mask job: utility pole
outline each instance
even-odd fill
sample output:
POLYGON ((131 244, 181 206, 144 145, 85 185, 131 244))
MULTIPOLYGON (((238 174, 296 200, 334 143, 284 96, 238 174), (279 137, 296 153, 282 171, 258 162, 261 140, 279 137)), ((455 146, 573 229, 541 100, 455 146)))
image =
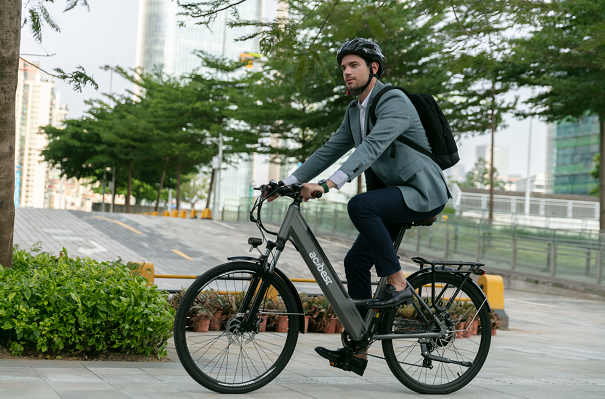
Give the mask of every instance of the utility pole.
MULTIPOLYGON (((531 181, 530 169, 531 155, 531 147, 532 131, 532 127, 533 117, 530 117, 529 124, 529 135, 528 146, 527 169, 527 178, 525 194, 525 207, 524 212, 526 216, 529 216, 530 210, 530 203, 531 181)), ((531 96, 534 97, 534 93, 535 89, 532 88, 532 92, 531 96)))
POLYGON ((102 194, 102 205, 101 212, 105 212, 105 201, 106 183, 106 165, 104 165, 103 181, 102 194))

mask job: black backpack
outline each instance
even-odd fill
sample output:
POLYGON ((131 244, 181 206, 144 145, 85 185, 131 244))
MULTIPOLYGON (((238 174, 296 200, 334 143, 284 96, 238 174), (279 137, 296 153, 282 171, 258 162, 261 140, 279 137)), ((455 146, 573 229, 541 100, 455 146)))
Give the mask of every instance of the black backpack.
MULTIPOLYGON (((456 143, 448 123, 443 113, 434 98, 429 94, 424 94, 420 93, 410 94, 403 88, 395 86, 387 86, 378 93, 374 98, 369 111, 372 124, 375 125, 377 119, 375 113, 376 106, 383 94, 390 90, 397 89, 403 91, 411 101, 418 113, 422 124, 424 128, 430 145, 432 149, 432 153, 424 148, 404 137, 400 136, 396 139, 423 154, 428 156, 444 170, 454 166, 460 160, 456 143)), ((390 157, 394 158, 396 153, 396 148, 394 143, 392 144, 390 157)))

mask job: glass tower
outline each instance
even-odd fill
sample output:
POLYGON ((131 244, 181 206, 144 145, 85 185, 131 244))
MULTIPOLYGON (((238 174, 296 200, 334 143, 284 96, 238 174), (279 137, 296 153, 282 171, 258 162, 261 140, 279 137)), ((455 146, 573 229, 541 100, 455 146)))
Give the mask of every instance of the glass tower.
POLYGON ((594 156, 599 153, 599 122, 597 116, 583 117, 576 122, 559 122, 555 125, 552 150, 554 152, 553 191, 559 194, 580 194, 589 195, 592 190, 598 187, 598 179, 593 178, 590 173, 595 167, 594 156))
MULTIPOLYGON (((257 38, 241 41, 235 39, 254 32, 255 27, 230 28, 226 26, 228 16, 226 11, 220 12, 209 28, 199 25, 195 25, 194 20, 177 15, 180 10, 175 0, 141 0, 139 7, 139 19, 137 45, 136 66, 148 71, 158 68, 169 75, 176 76, 199 70, 201 61, 194 51, 201 50, 214 55, 236 60, 243 53, 259 53, 259 44, 257 38)), ((219 208, 227 202, 249 196, 253 167, 251 159, 243 157, 225 167, 225 162, 221 174, 219 208)), ((249 0, 237 6, 238 12, 247 19, 260 19, 263 14, 264 0, 249 0)))

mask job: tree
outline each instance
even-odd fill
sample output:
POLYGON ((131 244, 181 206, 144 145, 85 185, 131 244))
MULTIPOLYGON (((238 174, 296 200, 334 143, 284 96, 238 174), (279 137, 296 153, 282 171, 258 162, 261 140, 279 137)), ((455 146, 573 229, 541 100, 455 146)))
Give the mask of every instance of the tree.
POLYGON ((465 182, 459 183, 460 186, 464 187, 483 188, 490 187, 493 180, 494 189, 503 190, 505 189, 506 181, 500 180, 496 169, 491 167, 491 164, 488 168, 487 162, 483 158, 479 158, 472 169, 467 173, 465 182))
MULTIPOLYGON (((535 26, 527 37, 515 41, 516 60, 519 64, 520 72, 518 76, 519 84, 537 86, 542 90, 527 102, 534 107, 531 113, 552 122, 569 117, 598 116, 600 128, 600 154, 605 153, 605 40, 605 27, 602 16, 605 15, 605 3, 601 1, 577 0, 565 0, 551 3, 529 2, 525 5, 525 14, 528 24, 535 26)), ((600 229, 605 231, 605 168, 599 168, 599 177, 600 229)))
MULTIPOLYGON (((12 254, 15 210, 14 203, 15 171, 15 109, 16 91, 18 80, 18 69, 23 9, 21 0, 7 0, 0 3, 0 30, 2 34, 2 44, 0 48, 0 265, 10 267, 12 263, 12 254)), ((59 31, 58 25, 53 21, 43 3, 54 0, 30 0, 25 5, 26 17, 22 24, 28 26, 39 43, 42 39, 42 28, 45 23, 55 31, 59 31)), ((81 89, 86 84, 91 84, 96 87, 96 83, 87 75, 82 67, 72 73, 66 73, 57 67, 55 71, 59 74, 54 76, 72 83, 76 89, 81 89)), ((67 0, 66 11, 72 9, 79 3, 87 6, 86 0, 67 0)))

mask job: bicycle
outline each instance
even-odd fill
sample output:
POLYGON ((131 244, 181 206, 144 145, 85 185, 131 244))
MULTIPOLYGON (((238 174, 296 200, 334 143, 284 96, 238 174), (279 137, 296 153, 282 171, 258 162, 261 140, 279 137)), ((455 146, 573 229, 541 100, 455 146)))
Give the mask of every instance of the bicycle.
MULTIPOLYGON (((260 253, 260 257, 242 256, 229 257, 227 263, 217 266, 198 277, 185 293, 178 307, 175 322, 174 339, 179 359, 191 377, 206 388, 221 393, 245 393, 261 388, 278 376, 291 358, 300 332, 304 333, 304 314, 302 302, 292 282, 276 266, 287 241, 291 242, 305 262, 344 328, 340 339, 350 353, 339 367, 347 371, 352 354, 365 353, 374 342, 381 341, 385 360, 395 377, 408 388, 419 393, 451 393, 467 385, 477 374, 485 362, 491 341, 490 308, 484 293, 471 278, 471 274, 483 275, 482 263, 471 262, 429 261, 419 257, 412 258, 421 268, 406 279, 414 289, 413 303, 379 311, 370 308, 364 320, 356 308, 368 301, 351 299, 300 212, 302 185, 285 186, 272 180, 268 185, 260 187, 261 193, 250 212, 250 219, 257 224, 263 238, 249 238, 248 243, 260 253), (261 209, 265 199, 276 194, 292 199, 278 233, 267 230, 261 221, 261 209), (199 315, 208 306, 210 298, 230 303, 231 314, 223 315, 219 331, 197 332, 201 319, 199 315), (277 323, 279 317, 289 322, 287 332, 268 331, 267 320, 277 323), (473 324, 478 324, 480 334, 461 339, 469 334, 473 324), (266 239, 265 232, 277 236, 275 242, 266 239), (257 248, 264 243, 266 247, 264 253, 257 248), (463 322, 468 322, 469 328, 461 328, 463 322)), ((406 231, 415 225, 403 225, 393 244, 397 250, 406 231)), ((380 278, 375 296, 386 286, 386 278, 380 278)))

